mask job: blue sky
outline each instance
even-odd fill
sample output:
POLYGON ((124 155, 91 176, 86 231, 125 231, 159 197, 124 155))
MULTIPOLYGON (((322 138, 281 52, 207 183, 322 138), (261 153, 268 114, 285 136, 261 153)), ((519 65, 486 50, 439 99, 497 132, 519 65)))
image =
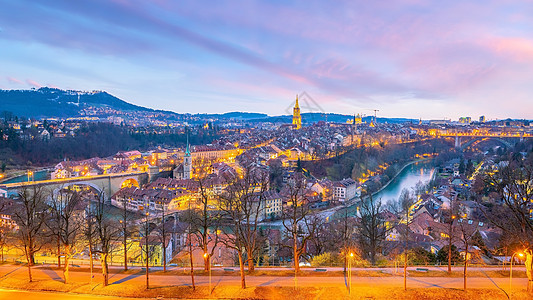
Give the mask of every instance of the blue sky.
POLYGON ((379 109, 382 116, 433 119, 485 115, 489 118, 533 118, 533 1, 428 1, 424 0, 352 1, 195 1, 137 0, 50 1, 0 0, 0 89, 18 89, 45 86, 82 90, 105 90, 129 102, 144 106, 181 112, 209 112, 246 111, 283 114, 297 93, 308 92, 327 112, 372 114, 372 109, 379 109))

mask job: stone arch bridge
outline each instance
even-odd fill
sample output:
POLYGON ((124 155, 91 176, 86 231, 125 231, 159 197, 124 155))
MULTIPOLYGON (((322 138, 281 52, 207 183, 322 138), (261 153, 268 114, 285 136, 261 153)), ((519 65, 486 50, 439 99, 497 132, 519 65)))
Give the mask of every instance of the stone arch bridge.
POLYGON ((106 200, 110 199, 112 195, 125 186, 129 186, 133 185, 138 187, 145 183, 147 183, 149 179, 149 174, 142 172, 137 173, 117 174, 110 174, 90 176, 46 180, 4 184, 0 184, 0 188, 6 190, 11 194, 16 193, 25 188, 41 187, 51 192, 56 192, 61 189, 71 186, 86 186, 94 188, 97 192, 102 192, 106 200))

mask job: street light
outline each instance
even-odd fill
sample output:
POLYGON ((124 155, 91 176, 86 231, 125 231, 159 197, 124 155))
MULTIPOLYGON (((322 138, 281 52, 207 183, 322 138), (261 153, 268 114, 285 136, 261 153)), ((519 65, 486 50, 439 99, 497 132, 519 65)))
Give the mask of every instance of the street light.
POLYGON ((351 296, 352 284, 352 276, 351 263, 354 256, 354 253, 352 252, 350 252, 348 259, 348 279, 349 289, 349 293, 351 296))
POLYGON ((512 255, 510 265, 510 273, 509 290, 509 298, 511 297, 512 289, 512 268, 513 264, 514 256, 517 255, 520 257, 522 257, 525 255, 522 253, 517 252, 512 255))
POLYGON ((211 285, 212 287, 211 280, 211 263, 210 258, 208 253, 204 253, 203 256, 208 262, 209 276, 209 292, 210 296, 212 292, 211 285))

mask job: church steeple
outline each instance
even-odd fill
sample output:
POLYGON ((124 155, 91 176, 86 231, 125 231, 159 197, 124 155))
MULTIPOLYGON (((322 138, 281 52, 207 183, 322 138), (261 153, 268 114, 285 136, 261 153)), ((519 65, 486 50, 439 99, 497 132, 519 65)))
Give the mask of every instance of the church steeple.
POLYGON ((187 135, 187 140, 186 149, 184 154, 183 163, 183 179, 191 179, 192 175, 192 160, 189 143, 188 134, 187 135))
POLYGON ((189 142, 189 137, 187 133, 187 141, 185 153, 185 156, 191 156, 189 142))
POLYGON ((295 129, 301 129, 301 120, 300 109, 298 101, 298 95, 296 95, 296 101, 295 105, 293 109, 293 118, 292 123, 294 128, 295 126, 295 129))

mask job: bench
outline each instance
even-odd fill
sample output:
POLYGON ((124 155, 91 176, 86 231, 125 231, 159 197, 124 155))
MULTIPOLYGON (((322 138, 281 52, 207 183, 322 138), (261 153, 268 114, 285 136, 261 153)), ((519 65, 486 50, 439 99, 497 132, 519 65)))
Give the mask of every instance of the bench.
POLYGON ((317 268, 316 267, 315 272, 325 272, 328 270, 324 268, 317 268))
POLYGON ((427 268, 416 268, 416 271, 424 272, 428 272, 430 270, 427 268))
POLYGON ((232 272, 235 270, 231 268, 224 268, 223 270, 227 272, 232 272))

